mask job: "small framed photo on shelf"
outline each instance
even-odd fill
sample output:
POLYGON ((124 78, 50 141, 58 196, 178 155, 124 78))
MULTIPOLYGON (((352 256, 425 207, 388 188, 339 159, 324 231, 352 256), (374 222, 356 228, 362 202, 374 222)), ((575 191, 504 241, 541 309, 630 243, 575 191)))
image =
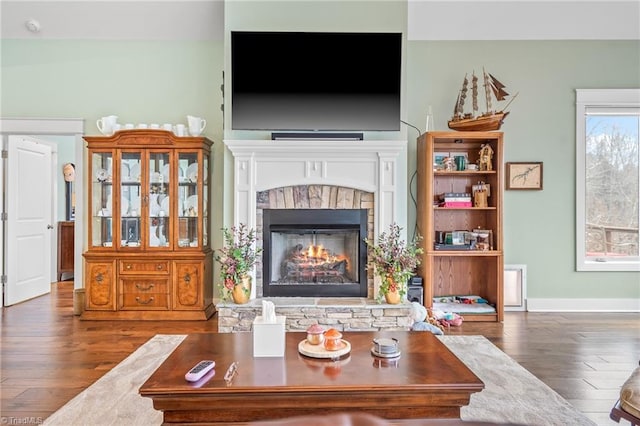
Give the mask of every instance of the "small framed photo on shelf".
POLYGON ((464 245, 465 243, 465 234, 467 234, 463 231, 453 231, 452 234, 452 244, 455 245, 464 245))
POLYGON ((439 170, 445 169, 444 168, 444 164, 445 160, 449 157, 449 152, 434 152, 433 155, 433 161, 434 169, 439 170))
POLYGON ((475 234, 476 242, 476 249, 482 251, 486 251, 493 250, 494 247, 493 242, 493 231, 491 230, 478 229, 474 229, 472 234, 475 234))
POLYGON ((506 189, 511 190, 543 190, 543 162, 506 162, 506 189))

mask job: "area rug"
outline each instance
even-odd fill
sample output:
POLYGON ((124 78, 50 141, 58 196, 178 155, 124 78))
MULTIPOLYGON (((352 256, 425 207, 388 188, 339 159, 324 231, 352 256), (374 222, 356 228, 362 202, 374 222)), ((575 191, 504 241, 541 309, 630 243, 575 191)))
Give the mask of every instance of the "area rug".
MULTIPOLYGON (((470 404, 461 410, 462 420, 542 426, 595 425, 559 395, 482 336, 438 336, 446 346, 468 366, 486 384, 483 391, 472 395, 470 404)), ((101 378, 44 421, 44 425, 57 426, 82 425, 149 426, 162 424, 162 414, 153 408, 151 399, 141 397, 138 393, 139 388, 186 336, 182 335, 156 335, 101 378)))

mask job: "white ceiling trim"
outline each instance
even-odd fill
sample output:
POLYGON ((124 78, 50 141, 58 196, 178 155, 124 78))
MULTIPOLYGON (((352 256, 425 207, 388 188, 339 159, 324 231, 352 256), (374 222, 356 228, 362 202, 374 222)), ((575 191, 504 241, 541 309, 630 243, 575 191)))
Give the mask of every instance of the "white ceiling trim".
POLYGON ((576 0, 570 1, 528 1, 524 0, 494 1, 477 0, 473 1, 408 0, 408 24, 407 39, 412 40, 636 40, 640 39, 640 0, 615 1, 576 0))

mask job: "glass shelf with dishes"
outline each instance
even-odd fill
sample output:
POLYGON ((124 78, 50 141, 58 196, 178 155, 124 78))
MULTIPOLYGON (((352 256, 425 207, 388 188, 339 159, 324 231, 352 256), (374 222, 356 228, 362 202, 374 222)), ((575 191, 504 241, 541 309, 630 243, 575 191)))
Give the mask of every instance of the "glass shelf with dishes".
POLYGON ((120 207, 119 211, 121 219, 120 247, 138 248, 141 244, 141 199, 142 195, 141 176, 141 151, 129 152, 125 151, 121 153, 120 166, 120 207))
POLYGON ((170 222, 173 216, 171 207, 170 186, 172 180, 171 171, 171 162, 172 156, 169 151, 151 151, 149 154, 148 173, 148 218, 149 228, 147 244, 149 248, 165 247, 169 247, 172 243, 170 222))
POLYGON ((207 180, 208 168, 208 158, 204 157, 204 165, 202 165, 202 157, 198 152, 178 152, 178 176, 179 180, 178 191, 178 248, 200 247, 200 236, 202 232, 204 246, 208 245, 206 230, 208 223, 207 217, 208 213, 202 206, 206 207, 208 200, 206 196, 208 192, 207 180), (205 200, 201 204, 202 194, 205 194, 205 200), (198 176, 203 176, 203 180, 199 180, 198 176))
POLYGON ((91 168, 92 172, 91 181, 91 208, 92 222, 91 245, 95 247, 108 247, 112 246, 112 241, 113 223, 112 219, 113 203, 113 186, 112 182, 113 164, 113 153, 109 151, 105 152, 94 152, 91 157, 91 168))

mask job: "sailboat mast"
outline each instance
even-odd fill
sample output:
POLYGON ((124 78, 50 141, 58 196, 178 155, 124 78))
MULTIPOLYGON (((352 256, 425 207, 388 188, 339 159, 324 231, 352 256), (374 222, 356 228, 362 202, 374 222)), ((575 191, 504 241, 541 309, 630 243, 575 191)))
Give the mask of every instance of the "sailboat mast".
POLYGON ((454 108, 453 115, 455 117, 457 117, 459 115, 460 105, 460 91, 459 91, 454 108))
POLYGON ((462 117, 464 114, 464 104, 466 97, 468 83, 467 76, 465 73, 465 75, 461 89, 458 94, 458 95, 454 110, 454 116, 458 117, 462 117))
POLYGON ((485 88, 486 109, 486 113, 491 113, 492 111, 491 94, 491 90, 487 74, 483 66, 484 90, 485 88))
POLYGON ((472 74, 472 102, 473 116, 477 116, 478 106, 478 79, 475 74, 475 70, 472 74))

